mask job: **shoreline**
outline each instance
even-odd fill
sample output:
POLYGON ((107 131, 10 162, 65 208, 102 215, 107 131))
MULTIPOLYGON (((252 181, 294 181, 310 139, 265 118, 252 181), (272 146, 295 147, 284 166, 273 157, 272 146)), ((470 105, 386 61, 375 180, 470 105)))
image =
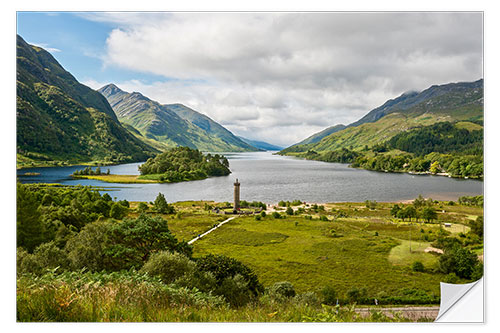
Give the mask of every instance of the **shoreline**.
POLYGON ((429 171, 419 172, 415 171, 385 170, 376 170, 359 167, 355 167, 350 163, 332 162, 312 159, 308 159, 308 158, 292 154, 287 153, 283 154, 276 153, 272 155, 287 156, 297 158, 303 160, 310 161, 314 161, 328 163, 336 163, 346 165, 350 168, 369 171, 384 173, 396 173, 413 175, 424 176, 439 176, 451 178, 455 179, 472 180, 484 181, 484 175, 481 177, 471 177, 465 176, 465 177, 449 175, 451 174, 444 172, 436 173, 432 173, 429 171))

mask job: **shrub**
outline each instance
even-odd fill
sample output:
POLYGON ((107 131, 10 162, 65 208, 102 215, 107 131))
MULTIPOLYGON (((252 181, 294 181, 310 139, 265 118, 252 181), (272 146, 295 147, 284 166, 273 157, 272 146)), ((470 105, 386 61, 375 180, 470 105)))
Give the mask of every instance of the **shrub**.
POLYGON ((279 298, 288 298, 293 297, 297 294, 296 293, 293 286, 290 282, 286 281, 282 281, 284 282, 277 282, 272 285, 268 290, 269 295, 277 296, 279 298))
POLYGON ((289 215, 293 215, 294 213, 294 211, 292 207, 290 206, 288 206, 286 210, 286 214, 289 215))
POLYGON ((464 248, 458 246, 454 246, 454 247, 446 249, 444 253, 440 256, 439 261, 439 267, 442 272, 446 274, 454 273, 461 278, 470 279, 476 267, 479 263, 476 254, 464 248))
POLYGON ((110 217, 120 220, 124 218, 127 214, 128 212, 128 208, 125 206, 124 206, 118 202, 116 202, 112 204, 110 212, 110 217))
POLYGON ((281 216, 278 212, 274 211, 272 214, 272 217, 275 219, 280 219, 281 217, 281 216))
POLYGON ((267 215, 265 211, 262 211, 260 214, 262 218, 266 217, 266 215, 267 215))
POLYGON ((307 292, 305 293, 297 294, 293 299, 296 304, 307 306, 311 306, 315 307, 320 305, 320 301, 316 293, 312 292, 307 292))
POLYGON ((222 255, 210 255, 212 254, 196 259, 196 263, 198 271, 211 272, 214 276, 218 285, 221 285, 224 279, 233 277, 238 274, 242 276, 244 280, 248 282, 248 287, 255 297, 256 296, 265 290, 258 280, 257 275, 248 267, 234 258, 230 258, 222 255))
POLYGON ((87 225, 76 235, 67 241, 66 248, 68 253, 68 257, 71 263, 72 268, 77 269, 83 268, 85 267, 91 271, 101 271, 109 268, 109 258, 105 254, 105 248, 108 241, 109 230, 111 226, 110 222, 104 221, 98 221, 87 225))
POLYGON ((144 213, 144 212, 148 211, 149 207, 146 202, 140 202, 138 206, 138 210, 140 213, 144 213))
POLYGON ((367 292, 365 288, 357 289, 359 288, 354 287, 347 292, 347 297, 350 303, 358 302, 356 303, 358 303, 364 299, 362 298, 366 298, 366 296, 367 292))
POLYGON ((178 252, 173 253, 166 251, 164 251, 152 254, 150 258, 139 271, 148 273, 150 275, 160 277, 164 283, 170 283, 183 276, 184 275, 192 275, 194 270, 195 270, 196 264, 183 254, 177 253, 178 252))
POLYGON ((444 277, 443 282, 448 283, 452 283, 454 284, 458 282, 459 280, 458 276, 454 273, 449 273, 444 277))
POLYGON ((322 302, 323 303, 329 305, 335 305, 337 300, 337 294, 335 290, 332 286, 326 286, 321 290, 322 302))
POLYGON ((416 272, 423 272, 425 269, 423 263, 419 261, 415 261, 412 265, 412 270, 416 272))
POLYGON ((19 274, 26 273, 32 273, 36 275, 41 275, 47 271, 47 269, 54 269, 58 266, 60 270, 65 270, 69 268, 70 263, 68 258, 66 252, 60 249, 53 242, 49 242, 40 245, 34 250, 33 254, 28 254, 25 250, 18 248, 17 255, 17 266, 19 274))
POLYGON ((261 216, 259 215, 257 215, 254 217, 256 221, 260 221, 261 220, 261 216))
POLYGON ((236 307, 240 307, 246 305, 254 296, 251 291, 248 285, 249 283, 244 277, 239 274, 234 275, 236 276, 225 278, 215 292, 218 295, 222 295, 230 305, 236 307))

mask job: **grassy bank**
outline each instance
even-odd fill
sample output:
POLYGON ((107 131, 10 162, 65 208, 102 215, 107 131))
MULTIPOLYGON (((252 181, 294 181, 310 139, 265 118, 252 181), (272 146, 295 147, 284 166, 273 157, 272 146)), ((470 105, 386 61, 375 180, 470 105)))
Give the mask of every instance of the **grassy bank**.
POLYGON ((126 183, 124 184, 131 183, 157 183, 161 182, 149 179, 145 179, 139 178, 142 176, 134 175, 124 175, 102 174, 100 175, 72 175, 73 178, 80 179, 90 179, 102 181, 112 183, 126 183))
MULTIPOLYGON (((369 322, 411 321, 396 311, 394 315, 388 316, 374 309, 367 315, 362 315, 355 312, 354 307, 340 307, 310 304, 298 297, 279 302, 264 297, 256 302, 237 308, 231 308, 219 297, 206 294, 193 289, 181 288, 174 285, 167 285, 156 279, 133 272, 114 273, 110 274, 100 273, 80 273, 76 272, 59 275, 49 273, 38 279, 28 275, 17 278, 17 320, 21 322, 198 322, 369 322)), ((420 321, 432 321, 434 318, 421 318, 420 321)))

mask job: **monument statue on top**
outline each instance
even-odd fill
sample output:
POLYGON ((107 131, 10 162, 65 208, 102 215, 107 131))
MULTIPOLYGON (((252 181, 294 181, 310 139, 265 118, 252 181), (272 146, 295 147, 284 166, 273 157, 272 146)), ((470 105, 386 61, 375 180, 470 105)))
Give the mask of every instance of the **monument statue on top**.
POLYGON ((239 211, 240 209, 240 184, 238 181, 238 179, 237 178, 234 184, 234 209, 235 211, 239 211))

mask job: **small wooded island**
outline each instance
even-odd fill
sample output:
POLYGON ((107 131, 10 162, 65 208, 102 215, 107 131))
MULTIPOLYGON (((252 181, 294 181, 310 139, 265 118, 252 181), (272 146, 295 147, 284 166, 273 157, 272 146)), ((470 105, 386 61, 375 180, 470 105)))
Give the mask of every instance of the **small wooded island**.
POLYGON ((89 167, 82 170, 75 171, 72 175, 73 178, 80 178, 93 179, 115 183, 166 183, 199 180, 214 176, 224 176, 230 174, 228 159, 222 155, 209 153, 205 155, 197 149, 193 149, 186 147, 176 147, 147 160, 145 163, 139 166, 140 175, 118 175, 110 174, 109 170, 104 174, 98 166, 94 171, 89 167))

